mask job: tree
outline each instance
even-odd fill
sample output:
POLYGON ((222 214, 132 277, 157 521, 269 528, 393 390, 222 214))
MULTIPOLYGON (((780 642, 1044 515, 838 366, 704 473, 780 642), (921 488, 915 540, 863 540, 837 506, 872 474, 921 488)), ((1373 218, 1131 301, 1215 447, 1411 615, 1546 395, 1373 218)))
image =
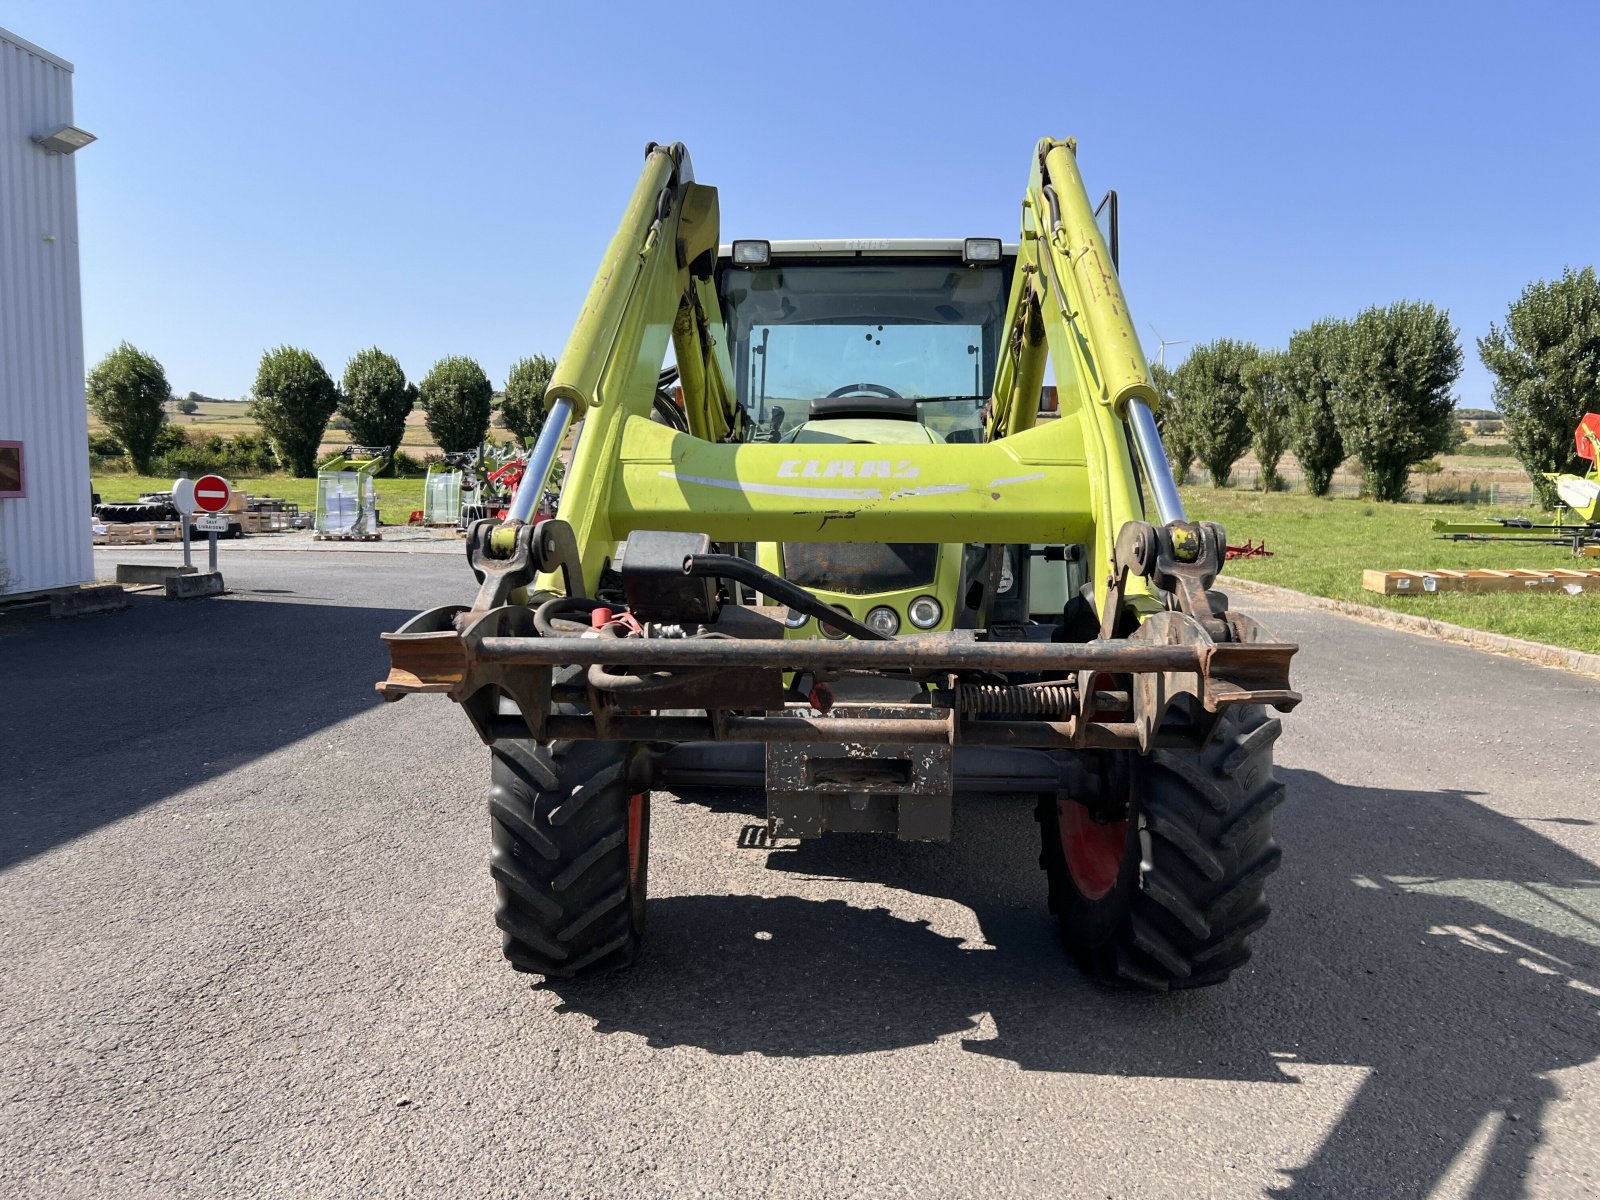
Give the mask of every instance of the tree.
POLYGON ((1180 483, 1187 482, 1189 470, 1194 458, 1194 451, 1184 419, 1184 412, 1176 391, 1175 372, 1160 362, 1150 364, 1150 374, 1159 402, 1155 409, 1158 430, 1176 481, 1180 483))
POLYGON ((86 379, 87 400, 91 409, 124 449, 136 474, 149 474, 159 436, 167 419, 164 407, 172 395, 163 366, 155 359, 124 340, 94 367, 86 379))
POLYGON ((1345 449, 1360 460, 1364 492, 1377 500, 1397 501, 1405 498, 1409 473, 1414 465, 1450 448, 1459 434, 1451 389, 1461 370, 1463 356, 1447 312, 1425 302, 1400 301, 1388 307, 1373 307, 1360 314, 1350 325, 1338 384, 1333 397, 1333 411, 1345 449))
POLYGON ((391 452, 398 451, 403 438, 407 419, 415 404, 416 390, 406 379, 404 372, 394 357, 374 347, 359 352, 350 359, 344 371, 337 412, 346 424, 354 441, 363 446, 386 446, 391 452))
POLYGON ((1181 412, 1181 420, 1195 454, 1209 472, 1216 487, 1228 486, 1234 464, 1250 445, 1251 433, 1246 419, 1244 370, 1261 353, 1254 345, 1224 338, 1196 347, 1175 374, 1175 385, 1181 412))
POLYGON ((426 425, 437 445, 447 453, 475 451, 483 442, 489 429, 493 388, 479 364, 471 358, 457 356, 442 359, 433 365, 421 384, 420 401, 426 412, 426 425))
POLYGON ((1579 471, 1573 430, 1586 412, 1600 411, 1600 281, 1593 266, 1575 272, 1569 267, 1558 281, 1530 283, 1509 308, 1505 328, 1495 325, 1476 343, 1483 365, 1495 376, 1494 396, 1511 449, 1532 478, 1541 501, 1547 508, 1556 505, 1554 489, 1543 472, 1579 471))
POLYGON ((1284 372, 1285 353, 1269 350, 1248 363, 1244 370, 1246 420, 1252 436, 1251 449, 1260 463, 1262 491, 1280 491, 1282 484, 1277 465, 1287 447, 1288 436, 1287 391, 1284 372))
POLYGON ((338 391, 322 364, 310 351, 294 347, 282 346, 264 353, 259 366, 249 413, 260 423, 263 433, 269 438, 280 461, 296 476, 309 477, 315 474, 317 455, 327 424, 338 404, 338 391))
POLYGON ((184 397, 174 402, 177 409, 182 415, 192 415, 199 411, 199 403, 202 398, 198 393, 191 391, 184 397))
POLYGON ((1349 322, 1328 318, 1292 335, 1282 366, 1286 397, 1288 444, 1300 466, 1309 492, 1316 496, 1327 495, 1333 474, 1347 455, 1334 415, 1333 400, 1342 368, 1343 347, 1348 336, 1349 322))
POLYGON ((501 411, 506 428, 515 436, 523 447, 528 447, 535 441, 543 424, 545 412, 544 396, 556 365, 555 360, 540 355, 520 359, 513 364, 508 374, 501 411))

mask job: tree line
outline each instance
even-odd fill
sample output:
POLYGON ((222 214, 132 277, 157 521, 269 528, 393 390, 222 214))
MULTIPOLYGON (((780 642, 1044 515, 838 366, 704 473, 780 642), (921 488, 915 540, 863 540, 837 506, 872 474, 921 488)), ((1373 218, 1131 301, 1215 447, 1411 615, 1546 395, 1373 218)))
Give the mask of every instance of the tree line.
MULTIPOLYGON (((1326 318, 1292 334, 1286 350, 1263 350, 1251 343, 1224 338, 1197 347, 1176 371, 1153 366, 1154 383, 1164 402, 1159 418, 1168 455, 1180 481, 1198 460, 1217 486, 1228 486, 1235 465, 1248 449, 1259 459, 1263 489, 1281 488, 1278 466, 1285 452, 1293 451, 1313 495, 1326 495, 1335 471, 1348 457, 1359 463, 1363 493, 1380 500, 1403 500, 1411 469, 1458 446, 1462 432, 1451 389, 1462 371, 1462 351, 1448 312, 1424 302, 1404 301, 1368 309, 1352 319, 1326 318)), ((1505 326, 1495 324, 1477 342, 1479 357, 1494 379, 1493 398, 1511 450, 1529 474, 1542 503, 1551 507, 1556 499, 1543 473, 1577 470, 1573 431, 1585 412, 1600 410, 1600 282, 1593 267, 1565 271, 1559 280, 1531 282, 1510 306, 1505 326)))
MULTIPOLYGON (((445 453, 471 452, 484 444, 494 412, 494 388, 480 365, 470 357, 452 356, 437 361, 418 384, 409 380, 395 357, 373 346, 351 356, 337 384, 314 354, 300 347, 281 346, 263 352, 247 411, 259 424, 275 465, 304 478, 315 474, 319 449, 331 420, 337 415, 355 443, 399 450, 409 414, 420 405, 430 436, 445 453)), ((85 381, 89 406, 115 439, 137 474, 149 474, 155 458, 171 440, 166 429, 168 403, 176 401, 161 363, 151 355, 124 341, 93 368, 85 381)), ((544 395, 556 363, 546 356, 534 355, 512 363, 498 408, 506 428, 526 447, 537 437, 544 415, 544 395)))

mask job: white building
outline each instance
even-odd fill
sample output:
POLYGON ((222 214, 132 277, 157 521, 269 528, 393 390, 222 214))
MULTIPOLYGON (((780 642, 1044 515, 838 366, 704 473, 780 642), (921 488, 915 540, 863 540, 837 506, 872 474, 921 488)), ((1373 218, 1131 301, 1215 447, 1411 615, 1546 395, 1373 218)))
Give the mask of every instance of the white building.
POLYGON ((0 28, 0 593, 40 590, 85 582, 94 577, 90 530, 90 492, 74 158, 73 152, 93 138, 72 126, 72 65, 0 28))

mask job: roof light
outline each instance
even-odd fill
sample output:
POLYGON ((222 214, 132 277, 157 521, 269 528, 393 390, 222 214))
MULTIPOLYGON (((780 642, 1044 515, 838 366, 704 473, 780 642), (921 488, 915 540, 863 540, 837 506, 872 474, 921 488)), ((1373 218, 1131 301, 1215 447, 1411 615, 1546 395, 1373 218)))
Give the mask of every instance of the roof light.
POLYGON ((764 240, 737 240, 732 243, 732 259, 735 264, 748 266, 769 264, 771 256, 771 243, 764 240))
POLYGON ((1039 414, 1055 413, 1059 411, 1059 399, 1056 385, 1044 385, 1041 390, 1039 414))
POLYGON ((95 141, 96 137, 87 131, 69 124, 63 124, 46 133, 34 136, 33 141, 45 150, 52 153, 69 155, 95 141))
POLYGON ((999 238, 968 238, 964 240, 963 257, 967 263, 988 262, 999 262, 1002 256, 1002 244, 999 238))

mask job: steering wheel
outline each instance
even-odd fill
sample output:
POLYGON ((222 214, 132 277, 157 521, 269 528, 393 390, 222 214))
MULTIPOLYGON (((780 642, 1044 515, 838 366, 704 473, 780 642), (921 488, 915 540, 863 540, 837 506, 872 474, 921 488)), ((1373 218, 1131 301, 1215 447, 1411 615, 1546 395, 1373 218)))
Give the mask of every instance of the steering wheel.
POLYGON ((862 393, 875 394, 890 398, 904 398, 900 393, 886 386, 870 383, 856 383, 838 388, 827 394, 827 398, 833 398, 862 393))

